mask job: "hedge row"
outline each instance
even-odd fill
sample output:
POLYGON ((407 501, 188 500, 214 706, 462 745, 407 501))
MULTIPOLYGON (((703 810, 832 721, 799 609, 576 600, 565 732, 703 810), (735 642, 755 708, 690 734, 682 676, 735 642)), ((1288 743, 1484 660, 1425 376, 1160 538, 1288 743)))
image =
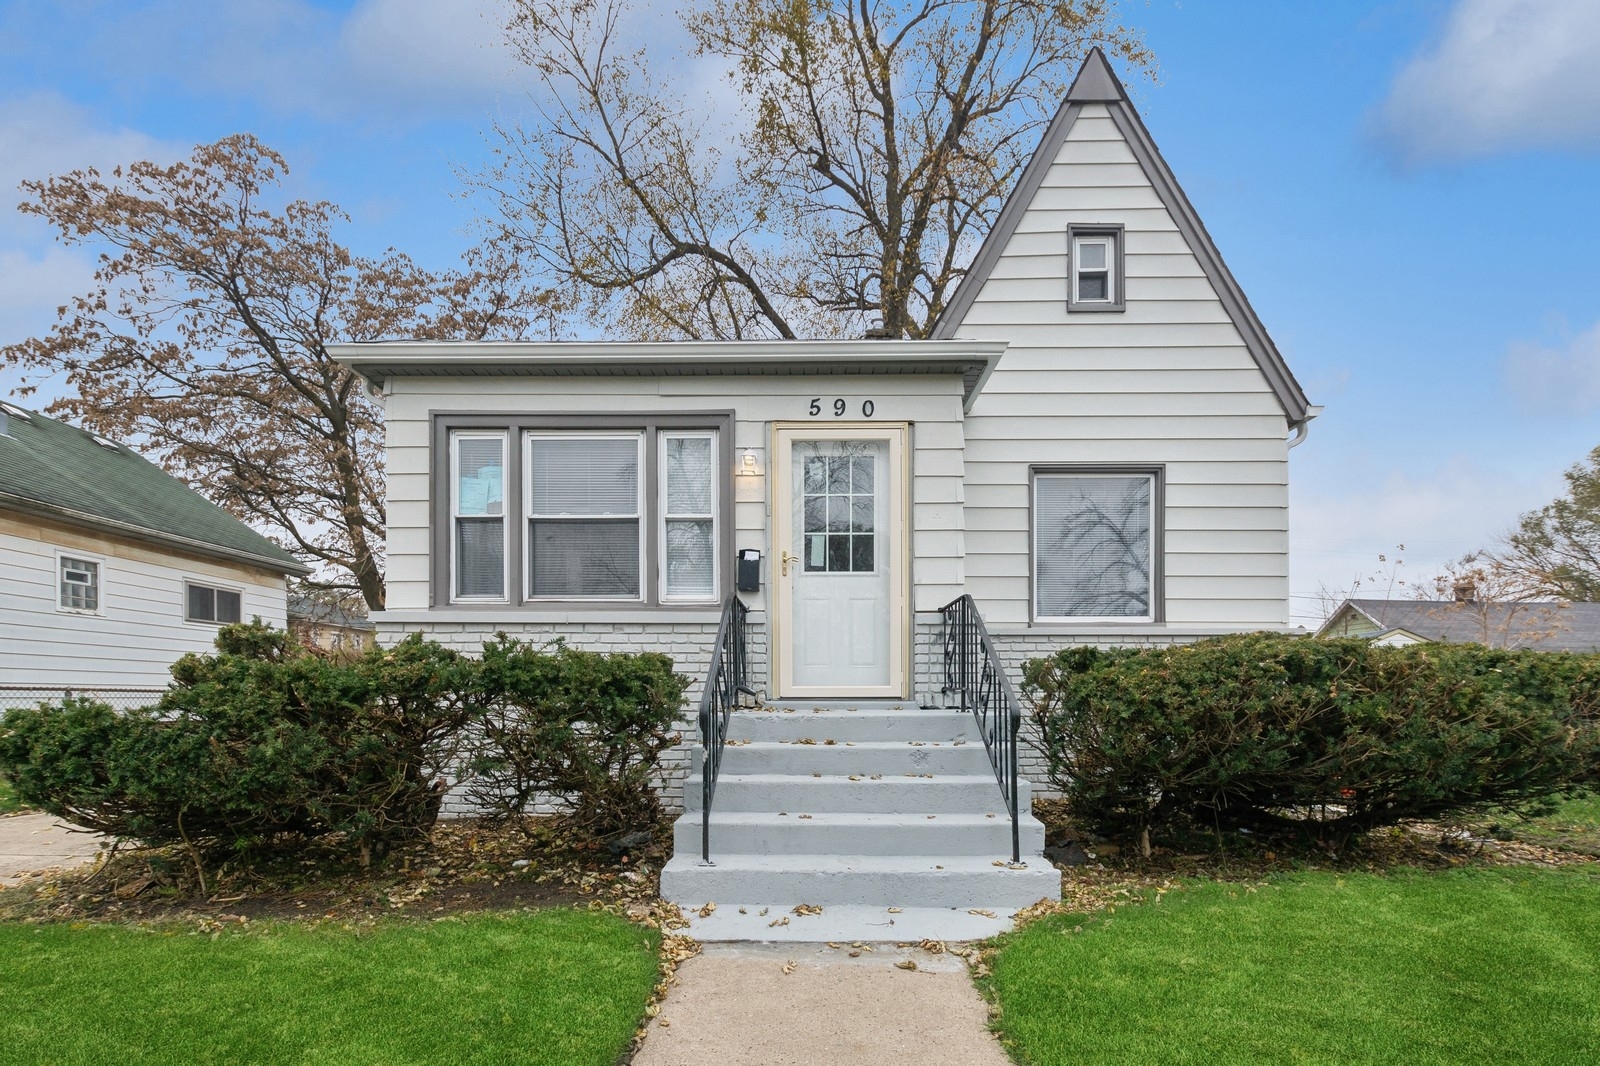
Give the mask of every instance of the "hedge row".
POLYGON ((1501 650, 1471 644, 1385 647, 1358 640, 1319 640, 1256 633, 1157 649, 1069 649, 1024 665, 1024 692, 1030 700, 1052 783, 1063 792, 1079 824, 1110 836, 1166 829, 1186 820, 1220 828, 1303 826, 1337 837, 1394 823, 1503 806, 1526 807, 1600 783, 1600 656, 1501 650))
POLYGON ((671 658, 657 654, 611 655, 526 645, 500 636, 476 659, 415 637, 348 661, 302 649, 283 633, 255 623, 222 629, 215 654, 186 657, 173 666, 174 683, 154 707, 123 714, 87 698, 8 712, 0 723, 0 769, 12 782, 21 801, 96 831, 150 845, 186 844, 198 853, 256 854, 337 832, 366 863, 428 832, 453 781, 469 768, 482 776, 473 790, 491 814, 512 815, 538 794, 567 794, 590 829, 598 833, 650 821, 660 813, 651 778, 662 750, 672 745, 687 679, 673 673, 671 658))

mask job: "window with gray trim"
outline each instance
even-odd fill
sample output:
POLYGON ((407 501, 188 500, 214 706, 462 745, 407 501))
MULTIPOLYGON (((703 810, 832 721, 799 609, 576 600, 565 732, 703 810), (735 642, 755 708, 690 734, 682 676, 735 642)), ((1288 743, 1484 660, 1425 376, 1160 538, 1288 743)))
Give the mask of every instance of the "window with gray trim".
POLYGON ((1116 312, 1125 310, 1124 228, 1120 225, 1104 225, 1074 224, 1068 227, 1069 262, 1068 293, 1068 312, 1116 312))
POLYGON ((1033 482, 1033 563, 1034 617, 1044 621, 1157 621, 1159 512, 1159 476, 1156 470, 1099 470, 1085 469, 1035 471, 1033 482))
POLYGON ((239 623, 242 619, 242 596, 239 590, 220 588, 187 581, 185 585, 185 620, 192 622, 226 624, 239 623))
POLYGON ((449 499, 434 498, 434 603, 497 603, 531 607, 561 603, 606 607, 713 604, 731 579, 731 500, 721 481, 730 469, 731 414, 607 415, 434 415, 435 477, 449 478, 449 499), (487 475, 490 486, 475 484, 487 475))

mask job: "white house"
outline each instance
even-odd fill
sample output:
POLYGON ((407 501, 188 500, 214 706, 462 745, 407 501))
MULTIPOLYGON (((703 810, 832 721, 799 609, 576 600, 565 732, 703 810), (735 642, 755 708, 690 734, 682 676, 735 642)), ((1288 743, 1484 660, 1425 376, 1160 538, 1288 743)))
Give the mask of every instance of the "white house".
POLYGON ((308 572, 293 556, 124 446, 9 403, 0 403, 0 688, 0 705, 25 703, 69 690, 103 693, 121 703, 141 701, 143 692, 105 693, 109 690, 148 690, 166 687, 169 666, 185 653, 211 651, 219 625, 258 617, 279 628, 286 624, 286 576, 308 572))
MULTIPOLYGON (((684 903, 740 901, 750 908, 802 902, 943 909, 1031 902, 1049 877, 1022 785, 1018 828, 1034 858, 1027 872, 993 867, 1010 840, 982 832, 1002 797, 973 723, 940 709, 955 701, 945 666, 958 651, 941 609, 966 594, 987 626, 990 654, 1013 678, 1019 662, 1071 643, 1166 643, 1233 631, 1288 628, 1288 452, 1315 415, 1099 51, 1091 55, 931 340, 631 343, 352 343, 335 352, 385 398, 388 439, 388 602, 373 618, 384 640, 415 630, 471 650, 497 630, 602 649, 663 649, 693 677, 706 677, 724 605, 735 591, 749 610, 750 683, 777 711, 738 716, 711 817, 687 816, 664 890, 684 903), (694 869, 707 825, 718 866, 694 869), (758 581, 740 581, 738 558, 759 553, 758 581), (953 886, 964 848, 976 855, 967 886, 953 886), (954 831, 961 817, 979 820, 969 840, 954 831)), ((704 801, 695 777, 684 800, 693 813, 704 801)))

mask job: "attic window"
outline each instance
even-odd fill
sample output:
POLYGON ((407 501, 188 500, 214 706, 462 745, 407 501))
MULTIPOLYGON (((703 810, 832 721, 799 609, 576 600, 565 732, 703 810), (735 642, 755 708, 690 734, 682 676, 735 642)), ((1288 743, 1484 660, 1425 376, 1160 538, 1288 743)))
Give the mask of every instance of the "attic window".
POLYGON ((1069 274, 1068 312, 1119 312, 1125 310, 1124 287, 1123 227, 1119 225, 1074 225, 1069 227, 1069 274))

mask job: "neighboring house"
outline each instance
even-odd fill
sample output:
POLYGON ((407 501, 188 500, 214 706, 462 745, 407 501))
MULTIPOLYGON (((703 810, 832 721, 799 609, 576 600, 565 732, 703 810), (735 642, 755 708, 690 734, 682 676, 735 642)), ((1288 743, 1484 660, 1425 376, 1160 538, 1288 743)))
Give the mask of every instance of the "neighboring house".
POLYGON ((258 617, 281 628, 285 623, 286 576, 308 572, 294 557, 125 446, 9 403, 0 404, 0 684, 7 691, 164 687, 170 680, 168 667, 185 653, 211 650, 219 625, 258 617))
POLYGON ((1484 644, 1499 648, 1586 652, 1600 651, 1600 603, 1551 601, 1487 602, 1465 597, 1454 600, 1408 600, 1346 599, 1317 631, 1317 637, 1358 637, 1393 646, 1435 642, 1484 644))
POLYGON ((323 602, 303 594, 292 594, 287 598, 288 630, 299 642, 327 651, 355 655, 375 646, 376 627, 364 614, 333 603, 323 602))
MULTIPOLYGON (((704 678, 740 556, 759 552, 758 587, 739 593, 749 608, 754 688, 798 711, 838 699, 904 714, 946 705, 943 606, 970 592, 1012 677, 1021 661, 1071 643, 1161 645, 1235 631, 1288 628, 1288 453, 1315 414, 1099 51, 1093 52, 930 340, 727 341, 660 343, 363 343, 333 349, 384 400, 387 422, 388 604, 372 616, 385 643, 413 630, 471 651, 496 632, 599 649, 668 651, 689 676, 704 678)), ((717 786, 723 837, 766 855, 797 847, 784 833, 751 827, 804 807, 814 780, 757 743, 735 749, 742 780, 717 786), (763 793, 748 775, 796 775, 763 793)), ((717 886, 691 878, 688 821, 666 883, 677 898, 777 904, 750 881, 717 886)), ((819 797, 818 808, 868 820, 885 809, 948 810, 926 796, 887 799, 819 797)), ((911 842, 934 831, 919 812, 911 824, 873 828, 911 842)), ((949 711, 938 711, 921 746, 954 739, 949 711)), ((903 722, 853 734, 864 745, 906 735, 903 722)), ((867 835, 879 857, 922 847, 867 835)), ((967 803, 993 815, 993 777, 967 803)), ((826 716, 808 720, 818 750, 830 723, 826 716)), ((795 869, 833 869, 804 853, 795 869)), ((716 870, 763 869, 727 859, 716 870)))

